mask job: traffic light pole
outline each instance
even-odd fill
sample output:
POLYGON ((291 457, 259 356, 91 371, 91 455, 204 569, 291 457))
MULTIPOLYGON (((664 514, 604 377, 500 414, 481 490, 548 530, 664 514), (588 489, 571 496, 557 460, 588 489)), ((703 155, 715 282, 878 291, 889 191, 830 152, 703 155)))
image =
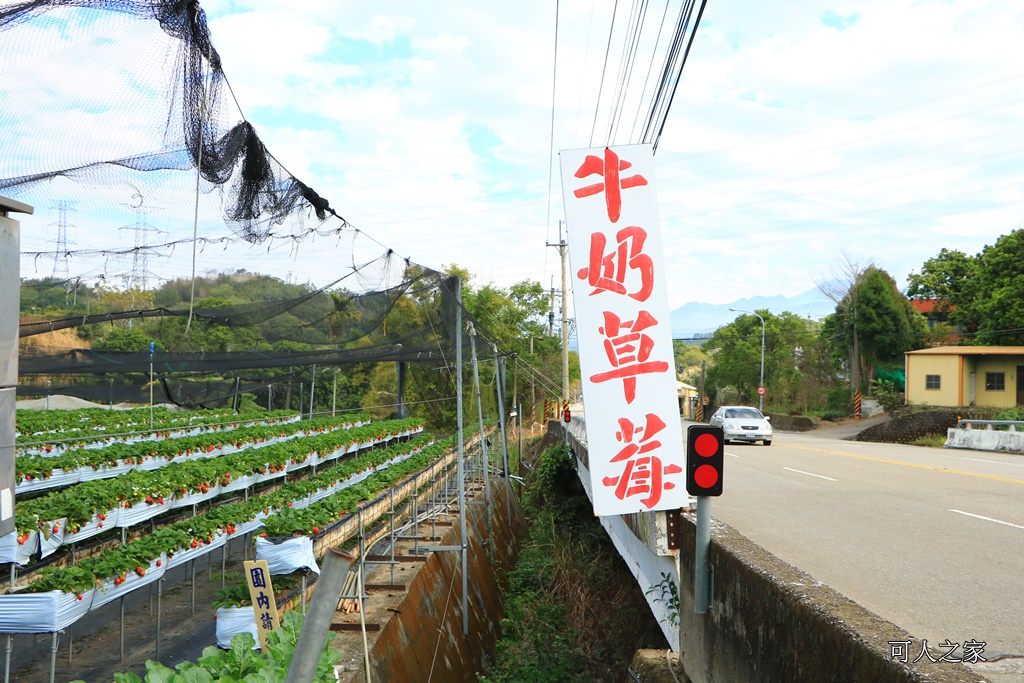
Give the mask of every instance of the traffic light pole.
POLYGON ((707 612, 710 600, 711 574, 708 561, 710 544, 710 513, 711 499, 707 496, 697 496, 696 501, 696 539, 694 573, 694 613, 703 614, 707 612))

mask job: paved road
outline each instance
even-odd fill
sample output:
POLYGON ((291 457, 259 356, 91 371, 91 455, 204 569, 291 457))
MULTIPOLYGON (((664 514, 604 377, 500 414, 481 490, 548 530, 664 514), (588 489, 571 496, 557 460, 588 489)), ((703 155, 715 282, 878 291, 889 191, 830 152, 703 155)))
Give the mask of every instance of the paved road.
MULTIPOLYGON (((777 433, 772 446, 733 444, 726 447, 725 494, 713 501, 712 514, 766 549, 853 600, 929 643, 984 641, 984 657, 1003 660, 976 669, 998 682, 1024 681, 1024 456, 845 441, 825 433, 777 433)), ((936 657, 947 650, 935 648, 936 657)))

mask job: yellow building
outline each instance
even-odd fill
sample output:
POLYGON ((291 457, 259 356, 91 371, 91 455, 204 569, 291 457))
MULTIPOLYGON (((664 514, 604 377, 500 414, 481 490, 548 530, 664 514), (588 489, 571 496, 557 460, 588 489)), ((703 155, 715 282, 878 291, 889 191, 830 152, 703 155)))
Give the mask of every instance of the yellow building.
POLYGON ((680 415, 687 418, 693 418, 693 409, 699 392, 697 388, 677 380, 677 392, 680 415))
POLYGON ((923 349, 906 353, 906 403, 914 405, 1011 407, 1024 404, 1024 346, 948 346, 923 349))

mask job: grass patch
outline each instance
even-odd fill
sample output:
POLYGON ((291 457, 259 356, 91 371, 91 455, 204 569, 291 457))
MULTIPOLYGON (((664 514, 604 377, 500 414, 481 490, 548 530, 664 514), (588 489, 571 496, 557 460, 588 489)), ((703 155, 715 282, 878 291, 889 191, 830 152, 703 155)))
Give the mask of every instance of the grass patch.
POLYGON ((509 585, 504 595, 506 614, 494 664, 489 672, 477 679, 491 683, 619 683, 637 648, 666 648, 663 636, 646 603, 643 593, 593 513, 588 499, 580 489, 573 456, 562 446, 547 450, 540 456, 524 497, 524 509, 530 522, 530 539, 523 548, 516 568, 509 575, 509 585))
POLYGON ((912 442, 911 445, 926 447, 941 448, 945 446, 946 440, 946 436, 942 434, 933 434, 918 439, 912 442))

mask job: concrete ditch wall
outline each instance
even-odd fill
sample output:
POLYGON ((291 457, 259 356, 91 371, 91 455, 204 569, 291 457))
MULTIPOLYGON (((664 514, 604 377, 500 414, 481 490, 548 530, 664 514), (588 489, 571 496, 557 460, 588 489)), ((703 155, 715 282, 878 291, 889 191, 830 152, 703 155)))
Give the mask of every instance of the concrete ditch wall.
POLYGON ((977 683, 985 680, 961 664, 921 662, 907 665, 893 659, 889 641, 914 641, 911 635, 853 602, 764 550, 725 524, 713 520, 709 561, 714 570, 712 603, 709 612, 699 615, 692 612, 695 528, 692 514, 682 515, 680 563, 680 642, 683 670, 693 683, 951 683, 977 683))
MULTIPOLYGON (((462 573, 459 552, 434 552, 413 580, 397 614, 384 625, 371 648, 372 681, 437 681, 447 683, 475 683, 477 672, 484 672, 494 654, 503 612, 499 585, 517 560, 521 544, 528 531, 518 498, 511 495, 511 524, 507 508, 505 480, 495 478, 491 480, 492 492, 489 541, 485 506, 471 503, 467 506, 469 598, 469 636, 463 635, 463 617, 461 597, 462 573)), ((440 545, 459 545, 459 533, 457 523, 441 538, 440 545)), ((364 680, 364 676, 356 675, 349 679, 353 683, 364 680)), ((483 500, 480 492, 475 499, 483 500)))

